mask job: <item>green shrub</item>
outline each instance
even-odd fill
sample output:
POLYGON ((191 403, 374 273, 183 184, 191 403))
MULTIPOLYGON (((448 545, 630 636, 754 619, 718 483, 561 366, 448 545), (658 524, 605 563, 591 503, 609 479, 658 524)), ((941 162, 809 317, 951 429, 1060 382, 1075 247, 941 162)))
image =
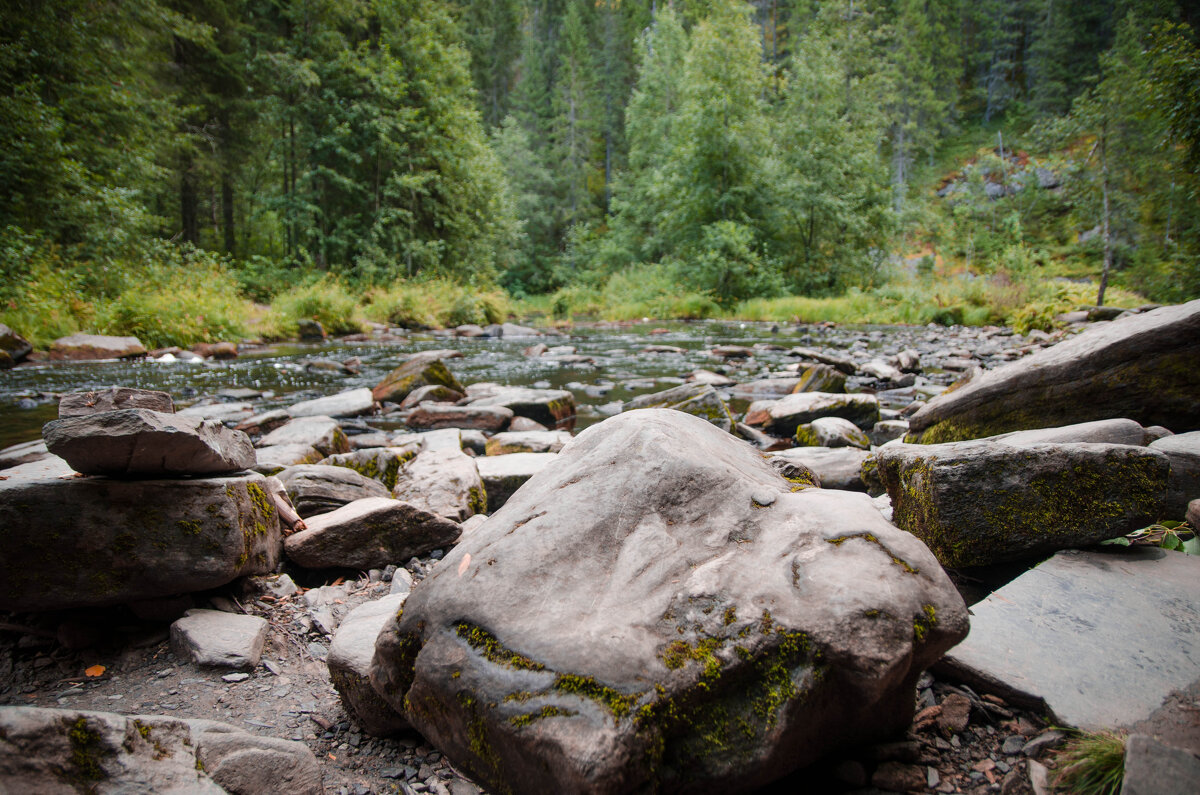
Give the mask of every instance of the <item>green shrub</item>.
POLYGON ((313 319, 319 321, 329 334, 344 334, 361 332, 364 327, 356 297, 339 278, 326 276, 313 283, 292 288, 277 296, 262 327, 265 337, 282 338, 295 336, 299 319, 313 319))
POLYGON ((1079 795, 1115 795, 1120 791, 1124 775, 1125 735, 1110 732, 1083 733, 1071 739, 1055 759, 1059 765, 1054 781, 1055 787, 1079 795))

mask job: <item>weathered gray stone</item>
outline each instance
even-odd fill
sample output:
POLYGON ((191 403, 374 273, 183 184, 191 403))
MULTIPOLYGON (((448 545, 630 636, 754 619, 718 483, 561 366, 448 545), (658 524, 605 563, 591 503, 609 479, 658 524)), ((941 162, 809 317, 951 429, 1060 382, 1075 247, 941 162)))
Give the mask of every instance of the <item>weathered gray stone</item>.
POLYGON ((32 344, 5 324, 0 323, 0 352, 6 355, 7 367, 11 367, 25 359, 32 350, 32 344))
POLYGON ((727 376, 704 369, 697 369, 691 373, 686 377, 686 381, 690 383, 700 383, 715 387, 724 387, 731 386, 736 383, 735 380, 727 376))
POLYGON ((1200 569, 1200 559, 1177 552, 1145 547, 1110 551, 1062 551, 973 606, 970 636, 942 663, 965 681, 997 691, 1016 704, 1045 703, 1058 724, 1092 731, 1134 725, 1158 709, 1171 692, 1184 688, 1200 678, 1200 658, 1195 653, 1195 627, 1200 625, 1200 606, 1195 598, 1200 569))
POLYGON ((477 513, 487 513, 487 495, 474 458, 468 456, 460 450, 446 449, 431 450, 427 448, 402 470, 393 491, 393 497, 410 502, 439 516, 459 522, 477 513))
POLYGON ((300 402, 287 407, 286 411, 292 418, 309 417, 354 417, 374 413, 376 406, 371 390, 365 387, 319 398, 300 402))
POLYGON ((325 456, 350 452, 349 441, 335 419, 322 416, 297 418, 272 431, 261 439, 257 446, 261 448, 273 446, 302 444, 313 447, 325 456))
POLYGON ((10 446, 0 451, 0 471, 5 469, 42 460, 51 456, 43 439, 32 441, 10 446))
POLYGON ((805 466, 815 473, 822 488, 858 491, 866 491, 866 485, 860 476, 862 464, 870 456, 868 452, 854 448, 841 448, 800 447, 772 453, 770 458, 783 460, 805 466))
POLYGON ((348 712, 360 728, 369 735, 384 737, 392 735, 409 727, 408 721, 370 686, 369 670, 379 633, 404 605, 408 593, 396 593, 358 606, 344 618, 333 637, 327 660, 331 680, 348 712))
POLYGON ((118 480, 106 478, 11 478, 0 482, 0 527, 4 528, 4 543, 0 545, 0 610, 33 611, 109 605, 216 588, 241 576, 270 572, 279 561, 281 542, 278 514, 263 488, 264 478, 256 473, 237 476, 173 480, 118 480))
POLYGON ((225 723, 160 716, 127 716, 113 713, 21 707, 0 707, 0 791, 18 793, 94 792, 103 795, 119 793, 161 793, 211 795, 226 793, 261 793, 265 795, 319 795, 323 792, 321 771, 314 756, 303 743, 253 735, 225 723))
POLYGON ((897 382, 901 381, 903 377, 902 372, 897 368, 879 359, 872 359, 859 366, 858 370, 862 373, 880 381, 897 382))
POLYGON ((979 438, 1016 430, 1057 426, 1122 416, 1146 425, 1160 424, 1177 431, 1200 429, 1200 370, 1193 365, 1200 359, 1200 299, 1182 305, 1170 306, 1092 326, 1075 337, 1024 358, 984 373, 961 387, 933 399, 913 415, 911 439, 931 443, 979 438))
POLYGON ((450 388, 439 384, 434 384, 419 387, 408 394, 400 404, 400 409, 405 410, 417 407, 421 402, 444 403, 455 403, 465 398, 465 393, 450 388))
POLYGON ((1076 424, 1053 428, 1044 428, 1013 432, 990 437, 987 441, 999 441, 1016 446, 1026 446, 1034 444, 1073 443, 1102 443, 1144 446, 1150 443, 1145 430, 1142 426, 1133 420, 1119 418, 1076 424))
POLYGON ((1176 748, 1145 734, 1131 734, 1126 741, 1124 763, 1124 774, 1120 795, 1193 795, 1200 790, 1200 756, 1180 748, 1176 748))
POLYGON ((475 460, 486 492, 489 511, 493 513, 505 504, 512 494, 528 480, 554 461, 558 454, 546 452, 530 452, 481 457, 475 460))
POLYGON ((144 409, 125 409, 97 414, 79 415, 51 421, 44 426, 43 435, 49 451, 65 460, 76 471, 92 475, 167 477, 226 473, 250 468, 256 463, 255 452, 249 437, 220 423, 144 409))
POLYGON ((915 538, 888 525, 864 495, 812 489, 796 493, 751 447, 697 418, 675 411, 645 410, 621 414, 586 430, 501 510, 460 542, 408 598, 402 617, 380 634, 371 671, 372 685, 459 768, 490 789, 528 792, 747 791, 840 748, 888 736, 911 722, 914 684, 920 671, 966 633, 966 608, 936 560, 915 538))
POLYGON ((511 409, 516 416, 523 416, 538 422, 549 428, 570 431, 574 426, 576 419, 576 410, 574 398, 571 392, 565 390, 517 388, 504 388, 491 394, 472 400, 469 405, 476 407, 499 406, 511 409))
POLYGON ((176 414, 180 416, 219 421, 217 422, 239 424, 253 415, 254 406, 247 402, 234 402, 208 401, 177 410, 176 414))
POLYGON ((365 570, 380 567, 455 544, 461 532, 459 525, 407 502, 386 498, 374 497, 357 500, 332 511, 307 519, 307 529, 286 537, 284 544, 285 554, 296 564, 306 568, 346 567, 365 570))
POLYGON ((461 429, 451 428, 424 432, 417 434, 410 434, 421 443, 421 450, 425 452, 454 451, 462 452, 464 446, 463 441, 463 433, 461 429))
POLYGON ((98 390, 74 392, 60 395, 58 416, 61 418, 127 409, 147 409, 158 412, 173 413, 175 409, 171 396, 166 392, 118 387, 110 387, 98 390))
POLYGON ((1191 501, 1200 498, 1200 431, 1196 431, 1168 436, 1152 442, 1149 447, 1166 455, 1170 460, 1171 469, 1168 485, 1168 491, 1162 518, 1173 520, 1181 520, 1188 511, 1188 506, 1191 501))
POLYGON ((317 463, 323 460, 326 456, 310 445, 296 443, 265 446, 256 448, 256 464, 255 469, 266 474, 272 474, 286 467, 317 463))
POLYGON ((790 355, 832 366, 846 375, 853 375, 857 370, 855 363, 848 358, 822 352, 814 349, 803 347, 795 347, 788 351, 790 355))
POLYGON ((142 357, 148 351, 136 337, 121 337, 78 333, 54 340, 48 354, 50 360, 97 360, 142 357))
POLYGON ((1189 525, 1195 529, 1200 530, 1200 499, 1196 499, 1189 502, 1188 508, 1186 514, 1186 519, 1189 525))
POLYGON ((902 419, 892 419, 878 421, 870 432, 869 437, 872 444, 880 445, 893 440, 903 438, 909 429, 909 421, 902 419))
POLYGON ((1076 443, 1017 446, 981 441, 932 445, 888 444, 875 453, 879 474, 893 503, 895 524, 921 538, 945 566, 957 567, 994 564, 1096 543, 1148 525, 1156 519, 1165 498, 1169 465, 1166 455, 1146 448, 1121 445, 1076 443))
POLYGON ((871 446, 870 438, 859 427, 849 420, 839 417, 819 417, 811 422, 798 426, 795 435, 796 443, 801 446, 818 447, 854 447, 868 451, 871 446))
POLYGON ((293 418, 286 409, 276 409, 253 415, 243 419, 236 424, 236 429, 252 435, 260 436, 267 434, 289 422, 293 418))
POLYGON ((334 510, 354 501, 371 497, 389 497, 388 489, 380 482, 346 467, 311 464, 288 467, 276 474, 297 512, 305 519, 334 510))
POLYGON ((623 411, 639 410, 653 408, 665 408, 696 416, 727 432, 732 431, 733 419, 726 405, 714 388, 706 384, 693 383, 678 386, 659 392, 635 397, 624 405, 623 411))
POLYGON ((799 377, 775 377, 740 383, 730 388, 730 392, 733 396, 749 399, 760 399, 779 398, 791 393, 803 380, 799 377))
POLYGON ((75 471, 61 458, 48 453, 43 457, 4 469, 2 475, 7 478, 40 479, 71 476, 75 471))
POLYGON ((256 616, 228 613, 216 610, 191 609, 171 624, 170 633, 171 650, 181 659, 188 660, 198 665, 250 670, 257 666, 262 653, 269 625, 265 619, 256 616))
POLYGON ((433 430, 447 428, 475 429, 494 432, 502 430, 507 427, 514 414, 510 408, 499 406, 458 406, 426 402, 421 404, 409 414, 405 421, 409 428, 416 430, 433 430))
POLYGON ((846 374, 829 364, 816 364, 804 368, 799 381, 793 391, 800 392, 845 393, 846 374))
POLYGON ((420 387, 430 385, 440 385, 465 394, 465 389, 450 372, 441 360, 418 354, 414 356, 387 375, 372 391, 374 400, 381 403, 386 401, 398 403, 405 399, 411 392, 420 387))
POLYGON ((497 433, 486 442, 486 454, 492 456, 516 453, 558 453, 572 438, 571 433, 564 431, 545 431, 511 432, 497 433))
POLYGON ((762 427, 767 432, 777 436, 790 437, 794 436, 798 427, 821 417, 840 417, 848 420, 861 428, 871 428, 879 419, 879 404, 875 396, 868 394, 840 394, 816 392, 803 392, 789 395, 777 401, 757 401, 749 407, 745 420, 748 425, 762 427))
POLYGON ((543 432, 550 430, 546 426, 540 423, 526 417, 514 417, 510 422, 508 428, 509 432, 530 432, 534 431, 543 432))
POLYGON ((366 477, 379 481, 389 490, 394 487, 400 470, 406 463, 414 458, 421 448, 420 442, 413 441, 404 446, 394 446, 364 449, 353 452, 330 456, 317 462, 322 465, 346 467, 353 470, 366 477))

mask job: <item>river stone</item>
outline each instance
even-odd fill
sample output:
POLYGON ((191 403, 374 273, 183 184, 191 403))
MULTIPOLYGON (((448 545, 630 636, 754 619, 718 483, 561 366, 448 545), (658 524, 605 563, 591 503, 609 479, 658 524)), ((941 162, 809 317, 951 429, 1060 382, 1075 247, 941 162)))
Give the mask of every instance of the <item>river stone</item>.
POLYGON ((421 451, 427 452, 454 451, 460 452, 464 449, 463 430, 456 428, 450 428, 424 432, 417 434, 409 434, 421 443, 421 451))
POLYGON ((0 610, 33 611, 109 605, 217 588, 241 576, 271 572, 280 559, 281 540, 278 514, 264 489, 264 477, 256 473, 237 476, 163 480, 120 480, 105 478, 11 478, 0 482, 0 527, 4 528, 4 542, 0 547, 0 610))
POLYGON ((58 414, 59 418, 100 413, 128 409, 146 409, 164 413, 174 413, 175 409, 171 395, 165 392, 121 387, 109 387, 101 390, 75 392, 64 394, 59 399, 58 414))
POLYGON ((978 441, 935 445, 888 444, 875 453, 876 467, 894 506, 894 523, 925 541, 943 565, 953 567, 990 565, 1098 543, 1153 523, 1163 508, 1170 462, 1165 454, 1143 447, 1087 443, 1046 444, 1015 447, 1000 443, 978 441))
POLYGON ((526 417, 542 424, 549 428, 569 431, 574 427, 576 420, 576 408, 573 394, 566 390, 507 387, 471 401, 470 406, 475 407, 500 406, 510 408, 516 416, 526 417))
POLYGON ((373 413, 375 409, 375 402, 370 389, 365 387, 311 400, 300 402, 287 407, 286 411, 293 418, 318 416, 337 417, 355 417, 373 413))
POLYGON ((1129 418, 1143 425, 1163 425, 1177 432, 1200 429, 1200 370, 1194 364, 1200 360, 1200 299, 1182 305, 1170 306, 1092 326, 1072 338, 1024 358, 986 372, 961 387, 935 398, 912 416, 910 440, 931 443, 985 437, 1010 431, 1056 426, 1117 417, 1129 418))
POLYGON ((486 442, 486 455, 493 456, 517 453, 558 453, 572 438, 571 433, 564 431, 531 431, 529 432, 506 432, 495 434, 486 442))
POLYGON ((735 380, 725 375, 719 374, 706 369, 697 369, 688 375, 685 380, 690 383, 697 383, 706 384, 715 387, 727 387, 736 384, 735 380))
POLYGON ((473 405, 461 406, 449 405, 427 402, 421 404, 408 415, 405 421, 409 428, 416 430, 434 430, 446 428, 456 428, 480 430, 494 432, 503 430, 514 416, 513 411, 507 407, 497 406, 477 406, 473 405))
POLYGON ((1200 499, 1194 499, 1189 502, 1186 514, 1186 519, 1189 525, 1194 529, 1200 531, 1200 499))
POLYGON ((217 610, 189 609, 183 616, 172 623, 170 629, 170 642, 172 651, 178 657, 198 665, 250 670, 257 666, 265 643, 269 625, 265 619, 257 616, 229 613, 217 610))
POLYGON ((259 440, 258 447, 301 444, 313 447, 325 456, 350 452, 350 443, 337 421, 330 417, 322 416, 313 416, 294 419, 269 433, 259 440))
POLYGON ((762 426, 765 431, 777 436, 793 437, 799 426, 822 417, 840 417, 848 420, 861 428, 871 428, 879 419, 879 405, 876 396, 868 394, 840 394, 816 392, 794 393, 776 401, 755 401, 749 408, 744 422, 752 426, 762 426))
POLYGON ((358 606, 345 617, 334 634, 326 661, 332 682, 354 722, 365 732, 373 736, 386 737, 408 728, 408 722, 370 686, 369 670, 379 632, 403 607, 408 594, 403 592, 391 594, 358 606))
POLYGON ((78 333, 55 340, 51 345, 48 355, 50 360, 97 360, 142 357, 148 351, 136 337, 121 337, 78 333))
POLYGON ((365 449, 327 457, 317 462, 323 465, 347 467, 366 477, 379 481, 389 490, 394 488, 400 469, 420 451, 420 444, 415 441, 403 446, 395 446, 365 449))
POLYGON ((1061 443, 1073 443, 1077 442, 1119 444, 1138 446, 1146 446, 1150 441, 1147 430, 1133 420, 1118 418, 1076 424, 1053 428, 1044 428, 1012 432, 989 437, 987 441, 999 441, 1016 446, 1024 446, 1032 444, 1061 443))
POLYGON ((43 435, 49 451, 67 461, 74 470, 85 474, 114 476, 169 477, 216 474, 248 469, 256 464, 255 451, 247 435, 216 422, 144 409, 126 409, 96 414, 79 415, 51 421, 44 426, 43 435))
POLYGON ((866 486, 860 475, 862 465, 870 455, 867 451, 854 448, 798 447, 769 454, 772 459, 777 459, 805 466, 816 475, 822 488, 857 491, 866 491, 866 486))
POLYGON ((624 405, 623 411, 627 411, 655 408, 666 408, 695 416, 705 420, 727 432, 731 432, 734 422, 724 401, 712 386, 700 383, 692 383, 678 386, 659 392, 635 397, 624 405))
POLYGON ((1200 755, 1181 748, 1176 748, 1147 734, 1130 734, 1126 742, 1123 777, 1120 795, 1193 795, 1200 790, 1200 755))
POLYGON ((904 419, 891 419, 878 421, 868 435, 871 443, 877 445, 881 445, 890 441, 903 438, 909 430, 909 422, 904 419))
POLYGON ((0 791, 16 793, 92 792, 101 793, 188 793, 218 795, 225 793, 260 793, 264 795, 320 795, 323 791, 321 770, 314 756, 303 743, 253 735, 231 725, 212 721, 159 716, 127 716, 113 713, 17 706, 0 708, 0 791))
POLYGON ((870 438, 859 427, 849 420, 839 417, 821 417, 798 427, 795 434, 795 440, 798 446, 821 447, 856 447, 868 451, 871 446, 870 438))
POLYGON ((795 347, 788 351, 788 355, 794 356, 832 366, 846 375, 855 375, 857 368, 853 360, 832 354, 827 354, 817 350, 805 347, 795 347))
POLYGON ((805 368, 798 382, 792 391, 797 393, 804 392, 845 393, 846 374, 828 364, 816 364, 805 368))
POLYGON ((514 492, 532 477, 554 461, 558 454, 546 452, 525 452, 479 458, 475 461, 486 492, 489 511, 494 512, 504 505, 514 492))
POLYGON ((412 503, 437 515, 459 523, 475 514, 487 512, 487 495, 475 460, 458 449, 430 449, 426 448, 402 470, 392 496, 412 503))
POLYGON ((729 390, 734 396, 750 399, 757 399, 778 398, 793 392, 802 381, 801 377, 779 377, 777 378, 766 378, 738 384, 729 390))
POLYGON ((230 402, 215 401, 196 404, 176 411, 176 415, 183 416, 238 424, 249 418, 254 410, 254 406, 247 402, 230 402))
POLYGON ((256 461, 255 470, 268 474, 273 474, 286 467, 318 463, 326 457, 312 445, 298 444, 282 444, 256 448, 256 461))
POLYGON ((335 510, 351 502, 370 497, 389 497, 388 489, 380 482, 346 467, 315 464, 287 467, 276 474, 297 512, 305 519, 335 510))
POLYGON ((7 355, 8 368, 20 362, 32 352, 32 344, 5 324, 0 323, 0 351, 7 355))
POLYGON ((39 461, 45 459, 50 455, 44 440, 40 439, 18 444, 0 450, 0 470, 6 469, 20 465, 39 461))
POLYGON ((339 567, 366 570, 409 559, 435 549, 453 546, 462 531, 457 523, 432 514, 410 503, 388 498, 373 497, 354 501, 332 511, 307 519, 307 528, 287 537, 284 543, 285 554, 297 565, 312 569, 339 567))
POLYGON ((2 475, 7 478, 39 479, 75 476, 75 471, 61 458, 48 453, 42 457, 4 469, 2 475))
POLYGON ((402 616, 381 632, 371 670, 372 685, 457 767, 490 789, 528 792, 749 791, 839 748, 867 744, 907 728, 912 717, 914 684, 920 672, 967 632, 966 607, 935 559, 917 539, 887 524, 865 496, 811 488, 797 493, 751 447, 694 416, 654 409, 620 414, 582 432, 554 463, 528 482, 505 507, 459 543, 409 597, 402 616))
POLYGON ((276 409, 257 414, 239 421, 235 428, 253 436, 265 435, 289 422, 293 418, 286 409, 276 409))
POLYGON ((1167 455, 1170 460, 1171 469, 1168 485, 1168 492, 1162 519, 1179 520, 1183 518, 1191 501, 1200 497, 1200 431, 1172 435, 1159 439, 1150 443, 1149 447, 1167 455))
POLYGON ((440 385, 464 394, 465 389, 450 372, 444 363, 439 359, 432 359, 418 354, 392 371, 378 384, 373 388, 372 393, 375 401, 399 403, 410 393, 420 387, 430 385, 440 385))
POLYGON ((408 394, 400 404, 400 409, 405 410, 417 407, 421 402, 442 403, 455 403, 466 397, 464 393, 439 384, 419 387, 408 394))
POLYGON ((904 376, 901 371, 897 368, 880 359, 872 359, 859 366, 858 370, 863 374, 880 381, 893 382, 901 382, 904 376))

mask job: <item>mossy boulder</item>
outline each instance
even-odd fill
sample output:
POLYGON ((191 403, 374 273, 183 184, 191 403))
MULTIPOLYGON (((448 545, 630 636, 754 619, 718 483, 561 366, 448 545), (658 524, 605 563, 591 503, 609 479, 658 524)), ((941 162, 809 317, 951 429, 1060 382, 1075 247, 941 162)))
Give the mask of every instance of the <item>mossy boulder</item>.
POLYGON ((1165 454, 1169 458, 1171 467, 1167 497, 1162 518, 1173 520, 1183 520, 1191 501, 1200 497, 1200 431, 1168 436, 1151 442, 1149 448, 1165 454))
POLYGON ((822 417, 801 425, 797 429, 794 438, 797 446, 818 447, 854 447, 868 451, 871 446, 870 438, 858 426, 846 419, 839 417, 822 417))
POLYGON ((620 414, 584 431, 500 510, 461 541, 408 598, 403 612, 380 632, 370 676, 373 687, 458 768, 495 793, 750 791, 834 751, 889 737, 911 723, 915 679, 968 631, 965 605, 934 558, 916 538, 887 524, 865 495, 809 488, 798 491, 749 446, 701 419, 677 411, 649 409, 620 414))
POLYGON ((510 431, 496 434, 487 440, 485 449, 488 456, 495 456, 516 453, 558 453, 572 438, 571 433, 564 431, 543 431, 510 431))
POLYGON ((0 323, 0 354, 4 354, 0 359, 7 364, 0 364, 0 369, 7 369, 24 360, 32 351, 32 344, 26 339, 5 324, 0 323))
POLYGON ((798 427, 823 417, 839 417, 850 421, 860 428, 869 429, 880 419, 878 399, 872 394, 840 394, 817 392, 793 393, 776 401, 756 401, 749 406, 745 420, 746 424, 760 428, 773 435, 783 437, 794 437, 798 427))
POLYGON ((1110 418, 1129 418, 1145 426, 1162 425, 1176 432, 1200 430, 1200 327, 1200 299, 1181 305, 1164 307, 1145 313, 1128 315, 1112 322, 1094 325, 1071 339, 1020 360, 986 372, 954 390, 935 398, 911 416, 909 441, 927 444, 976 439, 1019 430, 1060 426, 1110 418))
POLYGON ((290 466, 275 474, 284 487, 288 497, 301 517, 307 518, 332 511, 354 501, 370 497, 389 497, 389 489, 378 480, 364 475, 348 467, 319 464, 290 466))
POLYGON ((576 407, 573 394, 566 390, 513 387, 504 387, 483 392, 480 397, 472 399, 469 405, 473 407, 486 407, 491 406, 510 408, 514 415, 531 419, 551 429, 571 431, 576 423, 576 407))
POLYGON ((264 489, 264 477, 255 473, 224 477, 162 480, 120 480, 101 477, 63 479, 53 475, 0 479, 0 526, 5 534, 0 549, 0 610, 31 611, 112 605, 216 588, 245 575, 268 573, 278 563, 282 549, 278 512, 264 489))
POLYGON ((310 446, 325 456, 350 452, 351 447, 348 439, 337 421, 327 416, 310 416, 293 419, 262 437, 256 446, 262 448, 277 446, 304 445, 310 446))
POLYGON ((1163 509, 1170 466, 1168 458, 1160 452, 1137 446, 1082 443, 1040 444, 1018 447, 994 441, 931 445, 888 444, 875 452, 876 471, 892 501, 894 523, 922 539, 946 567, 971 567, 1029 558, 1063 549, 1078 548, 1129 532, 1154 522, 1163 509))
POLYGON ((453 447, 428 446, 401 471, 393 491, 394 498, 410 502, 434 514, 459 523, 475 514, 487 512, 487 494, 474 458, 453 447))
POLYGON ((362 449, 349 453, 333 455, 316 462, 322 465, 345 467, 353 470, 363 476, 379 481, 390 491, 396 484, 401 468, 415 457, 422 447, 418 440, 401 446, 362 449))
POLYGON ((732 430, 734 422, 727 406, 714 387, 703 383, 688 383, 655 393, 635 397, 624 405, 623 411, 654 408, 668 408, 698 417, 727 432, 732 430))
POLYGON ((769 454, 771 459, 779 460, 806 467, 814 473, 823 488, 857 491, 866 491, 866 486, 861 476, 861 468, 870 454, 865 450, 849 447, 834 448, 816 447, 798 447, 769 454))
POLYGON ((382 381, 373 388, 372 393, 374 401, 400 403, 410 393, 419 387, 431 385, 440 385, 461 393, 465 393, 465 389, 450 372, 444 363, 439 359, 430 359, 418 356, 404 363, 386 375, 382 381))
POLYGON ((386 498, 373 497, 354 501, 333 511, 316 516, 307 521, 307 528, 285 538, 284 549, 286 556, 299 566, 315 569, 346 567, 364 570, 405 562, 414 556, 453 545, 461 533, 459 525, 407 502, 386 498))
POLYGON ((846 374, 831 365, 825 364, 814 364, 805 368, 792 391, 797 393, 806 392, 845 393, 846 374))

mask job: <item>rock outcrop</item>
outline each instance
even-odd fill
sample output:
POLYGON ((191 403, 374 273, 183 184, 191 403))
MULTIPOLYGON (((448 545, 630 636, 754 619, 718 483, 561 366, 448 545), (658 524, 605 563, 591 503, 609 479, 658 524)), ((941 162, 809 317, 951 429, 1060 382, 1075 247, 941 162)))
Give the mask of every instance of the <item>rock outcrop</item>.
POLYGON ((50 360, 93 360, 138 358, 146 355, 147 350, 137 337, 121 337, 78 333, 54 340, 48 354, 50 360))

